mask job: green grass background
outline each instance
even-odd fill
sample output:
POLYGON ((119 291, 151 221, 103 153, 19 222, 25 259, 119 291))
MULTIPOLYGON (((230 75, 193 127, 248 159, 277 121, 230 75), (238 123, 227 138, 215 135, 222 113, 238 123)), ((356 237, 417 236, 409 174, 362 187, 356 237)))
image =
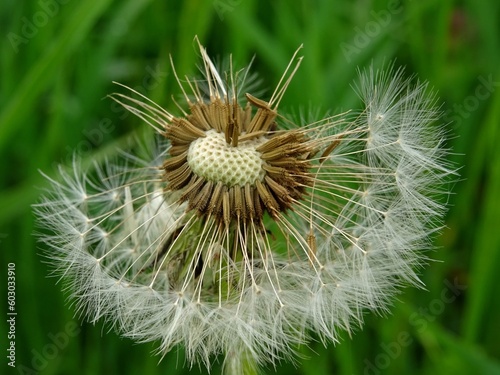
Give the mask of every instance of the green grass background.
MULTIPOLYGON (((273 88, 295 49, 303 42, 304 61, 283 101, 284 108, 317 108, 335 111, 360 105, 350 86, 356 77, 356 68, 394 60, 436 88, 443 103, 444 120, 455 137, 448 142, 455 154, 450 158, 460 166, 461 180, 455 184, 445 228, 436 240, 437 250, 429 255, 436 260, 421 273, 428 290, 405 289, 391 309, 392 314, 384 317, 367 315, 365 327, 351 336, 343 333, 341 343, 326 348, 314 341, 309 348, 300 348, 305 358, 295 367, 286 363, 276 368, 277 374, 500 374, 500 299, 497 287, 500 264, 500 55, 500 1, 490 0, 385 2, 376 0, 350 1, 221 0, 215 1, 86 0, 74 1, 51 0, 31 1, 3 0, 0 5, 0 241, 2 314, 0 326, 2 374, 187 374, 182 349, 169 353, 160 364, 159 357, 151 355, 154 344, 136 344, 120 337, 101 324, 91 325, 74 317, 74 307, 68 304, 55 279, 47 277, 48 271, 33 236, 35 222, 30 207, 38 198, 45 183, 38 170, 54 175, 56 163, 69 164, 74 149, 87 162, 111 154, 126 144, 131 135, 144 128, 138 119, 121 111, 105 96, 116 90, 113 80, 138 88, 162 105, 172 107, 170 96, 179 94, 168 60, 171 53, 180 75, 196 73, 197 52, 193 39, 196 34, 212 56, 224 56, 231 52, 241 67, 256 55, 254 70, 258 71, 265 87, 273 88), (16 264, 17 286, 16 369, 7 367, 6 272, 9 261, 16 264), (455 283, 464 286, 454 294, 447 285, 455 283)), ((204 369, 192 368, 191 374, 205 373, 204 369)), ((213 372, 220 373, 220 365, 215 365, 213 372)))

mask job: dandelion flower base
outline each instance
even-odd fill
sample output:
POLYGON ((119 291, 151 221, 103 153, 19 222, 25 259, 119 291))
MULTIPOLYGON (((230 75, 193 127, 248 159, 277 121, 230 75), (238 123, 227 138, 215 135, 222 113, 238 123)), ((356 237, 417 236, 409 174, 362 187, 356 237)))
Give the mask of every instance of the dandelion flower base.
POLYGON ((255 149, 265 141, 265 139, 257 139, 247 141, 237 147, 232 147, 225 142, 224 135, 213 130, 206 131, 205 137, 200 138, 192 142, 187 153, 187 162, 194 174, 205 179, 216 183, 221 182, 226 186, 231 187, 238 186, 242 187, 247 184, 254 185, 257 180, 262 181, 265 175, 261 154, 255 149))

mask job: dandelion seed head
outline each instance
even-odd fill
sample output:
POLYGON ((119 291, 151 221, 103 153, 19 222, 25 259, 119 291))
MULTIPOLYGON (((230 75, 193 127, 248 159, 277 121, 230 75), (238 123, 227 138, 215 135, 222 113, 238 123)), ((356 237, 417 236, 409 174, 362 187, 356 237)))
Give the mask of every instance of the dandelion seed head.
POLYGON ((248 361, 259 365, 294 358, 297 346, 307 342, 311 330, 325 343, 338 341, 338 330, 352 331, 362 323, 365 310, 384 312, 401 284, 420 285, 415 269, 427 260, 422 252, 432 247, 428 236, 439 228, 444 206, 435 198, 446 191, 442 184, 453 171, 444 160, 443 132, 433 125, 438 115, 432 94, 426 94, 426 85, 403 79, 402 70, 364 71, 356 88, 366 107, 358 114, 348 113, 296 125, 280 112, 279 105, 302 59, 295 53, 270 98, 265 100, 244 91, 248 69, 235 70, 230 62, 228 73, 219 72, 200 44, 204 82, 190 77, 181 82, 173 69, 186 101, 179 117, 132 90, 132 96, 118 93, 111 97, 151 126, 160 136, 154 146, 139 147, 85 171, 76 159, 70 173, 61 168, 59 179, 49 179, 51 185, 35 209, 41 226, 48 232, 40 236, 57 271, 67 282, 79 312, 93 322, 103 318, 124 335, 140 342, 159 341, 158 352, 164 354, 177 345, 184 346, 189 363, 200 362, 210 368, 213 356, 224 352, 227 369, 242 369, 248 361))

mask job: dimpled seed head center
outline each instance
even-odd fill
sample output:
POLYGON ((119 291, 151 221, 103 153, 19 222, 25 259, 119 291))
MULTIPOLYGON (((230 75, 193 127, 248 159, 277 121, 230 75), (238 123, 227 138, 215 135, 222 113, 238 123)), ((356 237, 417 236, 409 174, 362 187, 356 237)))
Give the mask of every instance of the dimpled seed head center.
POLYGON ((187 161, 189 166, 195 174, 213 182, 221 182, 230 187, 238 185, 243 186, 248 183, 252 185, 258 180, 262 180, 266 174, 262 167, 263 163, 261 154, 255 149, 266 141, 263 137, 240 142, 236 148, 226 143, 225 135, 214 130, 210 130, 206 132, 206 137, 199 138, 192 142, 188 150, 187 161))

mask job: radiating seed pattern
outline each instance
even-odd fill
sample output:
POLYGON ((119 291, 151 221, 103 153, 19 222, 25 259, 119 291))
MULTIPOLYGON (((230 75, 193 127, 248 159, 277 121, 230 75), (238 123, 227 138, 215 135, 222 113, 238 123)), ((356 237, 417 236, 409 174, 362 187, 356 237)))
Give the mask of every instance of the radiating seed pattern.
POLYGON ((443 183, 453 171, 445 160, 444 133, 434 122, 438 116, 434 98, 423 84, 411 84, 399 69, 376 73, 372 68, 362 73, 356 89, 364 104, 363 109, 320 119, 289 119, 279 106, 302 59, 295 53, 269 98, 259 98, 248 92, 249 69, 235 70, 230 59, 227 73, 219 72, 200 44, 203 78, 179 78, 172 62, 173 73, 184 96, 175 115, 137 92, 112 94, 112 98, 152 127, 160 139, 155 143, 141 144, 87 172, 76 158, 71 170, 60 168, 59 179, 49 178, 50 187, 35 209, 41 228, 51 233, 41 234, 49 258, 68 285, 79 311, 93 322, 104 318, 124 335, 140 342, 159 340, 162 354, 182 344, 189 363, 201 362, 209 368, 215 356, 223 354, 225 365, 235 373, 243 372, 242 364, 249 362, 278 364, 282 358, 294 358, 296 347, 307 342, 311 330, 324 342, 337 341, 339 330, 351 331, 362 323, 365 310, 385 311, 400 284, 420 285, 415 269, 426 259, 422 252, 432 247, 428 237, 438 229, 445 208, 437 198, 448 191, 443 183))

